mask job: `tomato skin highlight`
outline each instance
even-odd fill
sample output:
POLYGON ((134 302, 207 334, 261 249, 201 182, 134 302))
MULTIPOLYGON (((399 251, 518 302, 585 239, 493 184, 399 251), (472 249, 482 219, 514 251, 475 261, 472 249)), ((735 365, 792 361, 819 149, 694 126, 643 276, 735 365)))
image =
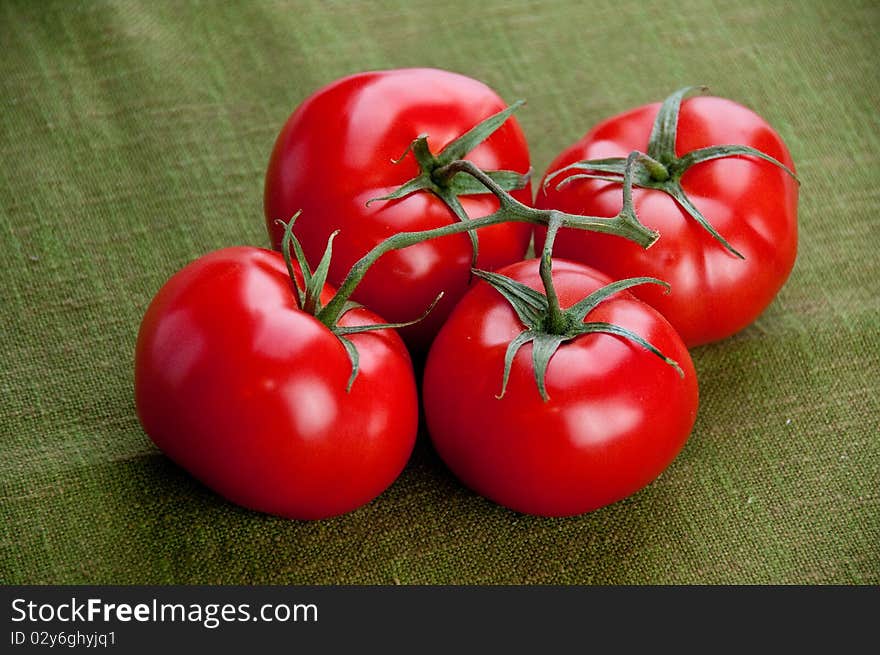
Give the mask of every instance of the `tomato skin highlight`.
MULTIPOLYGON (((401 339, 392 329, 349 335, 360 354, 360 370, 349 393, 345 393, 352 366, 341 343, 323 323, 298 309, 284 260, 279 253, 248 246, 218 250, 195 261, 170 278, 152 301, 142 321, 136 348, 135 392, 138 415, 147 434, 167 456, 221 496, 250 509, 295 519, 320 519, 351 511, 376 497, 399 476, 413 448, 417 427, 417 394, 411 362, 401 339)), ((339 325, 375 324, 385 322, 367 309, 354 309, 343 316, 339 325)), ((333 289, 324 288, 323 301, 330 299, 333 289)))
MULTIPOLYGON (((647 251, 614 236, 571 230, 561 231, 555 245, 555 254, 592 266, 616 279, 646 275, 667 281, 672 286, 669 294, 648 286, 633 290, 635 294, 662 312, 690 347, 724 339, 751 324, 773 300, 793 269, 797 251, 797 182, 773 164, 751 157, 735 157, 698 163, 684 173, 681 183, 686 194, 714 227, 746 258, 742 261, 727 251, 670 197, 658 190, 633 188, 633 198, 640 221, 661 234, 656 244, 647 251)), ((695 97, 682 102, 676 141, 676 156, 696 149, 721 144, 744 144, 773 156, 794 171, 793 160, 781 137, 755 112, 730 100, 716 97, 695 97)), ((603 121, 557 157, 548 168, 548 174, 576 161, 628 155, 633 150, 645 151, 660 103, 640 107, 603 121)), ((582 179, 556 189, 557 179, 537 194, 536 206, 599 216, 614 216, 621 207, 621 184, 582 179)), ((536 246, 540 249, 545 231, 536 228, 536 246)))
MULTIPOLYGON (((438 454, 464 484, 490 500, 520 512, 545 516, 569 516, 591 511, 631 495, 652 481, 669 465, 687 441, 697 415, 698 398, 696 374, 684 343, 658 312, 625 292, 606 300, 587 316, 587 321, 607 321, 635 331, 681 365, 684 377, 654 354, 624 339, 606 334, 583 335, 561 345, 549 363, 545 379, 550 400, 541 400, 533 374, 530 343, 522 347, 514 359, 506 392, 499 400, 505 351, 508 344, 524 327, 506 300, 485 282, 479 282, 460 302, 437 337, 429 353, 424 374, 423 397, 428 430, 438 454)), ((573 261, 554 260, 553 279, 564 309, 610 281, 606 276, 573 261)), ((498 271, 537 290, 542 289, 537 260, 527 260, 498 271)))
MULTIPOLYGON (((458 220, 442 200, 425 191, 394 201, 365 202, 388 194, 419 172, 412 154, 393 165, 415 138, 424 133, 434 153, 484 119, 507 106, 493 90, 478 80, 436 69, 399 69, 356 74, 339 80, 315 92, 294 111, 279 134, 270 159, 265 182, 264 206, 267 225, 274 247, 279 250, 284 230, 274 220, 288 220, 298 209, 303 211, 294 229, 312 266, 319 260, 331 231, 338 230, 328 282, 339 286, 352 265, 378 243, 397 232, 432 229, 458 220)), ((442 290, 445 296, 426 319, 400 332, 415 351, 424 350, 469 284, 472 251, 469 237, 459 233, 386 254, 370 270, 352 297, 391 322, 408 321, 420 316, 442 290)), ((465 157, 485 169, 506 169, 525 173, 530 167, 527 141, 514 117, 465 157)), ((521 222, 479 229, 479 267, 490 271, 521 259, 528 246, 532 227, 521 222)), ((498 208, 497 200, 489 194, 459 197, 469 217, 485 216, 498 208)), ((528 205, 532 205, 530 186, 511 194, 528 205)))

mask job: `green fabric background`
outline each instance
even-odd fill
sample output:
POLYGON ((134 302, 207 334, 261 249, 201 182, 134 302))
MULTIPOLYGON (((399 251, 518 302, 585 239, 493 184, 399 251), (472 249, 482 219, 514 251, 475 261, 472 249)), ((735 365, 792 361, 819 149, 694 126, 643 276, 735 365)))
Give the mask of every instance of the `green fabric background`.
POLYGON ((878 242, 880 5, 876 2, 534 2, 389 0, 385 2, 138 3, 0 2, 0 302, 0 582, 18 583, 880 583, 880 328, 878 242), (342 75, 366 69, 417 65, 445 67, 486 81, 507 99, 528 98, 520 114, 538 173, 568 144, 605 116, 662 97, 683 84, 702 83, 763 113, 787 141, 802 177, 800 256, 789 283, 757 323, 729 341, 694 350, 703 395, 699 418, 688 447, 658 481, 634 497, 583 517, 552 520, 517 515, 473 495, 451 478, 422 436, 407 470, 391 488, 372 504, 339 519, 306 524, 243 511, 207 491, 158 453, 136 422, 132 394, 132 356, 139 319, 152 296, 173 271, 209 250, 232 244, 266 245, 261 208, 264 169, 277 131, 296 104, 316 88, 342 75))

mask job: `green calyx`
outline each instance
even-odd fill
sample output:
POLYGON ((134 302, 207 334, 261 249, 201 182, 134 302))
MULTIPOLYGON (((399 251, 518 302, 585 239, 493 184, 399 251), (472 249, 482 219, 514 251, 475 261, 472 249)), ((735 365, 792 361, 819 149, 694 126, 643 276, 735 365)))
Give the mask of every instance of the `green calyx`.
MULTIPOLYGON (((487 118, 447 145, 436 155, 431 152, 427 143, 428 135, 419 135, 393 163, 399 163, 411 152, 418 164, 420 173, 387 195, 369 200, 368 205, 374 202, 399 199, 420 191, 430 192, 442 199, 460 222, 469 221, 468 217, 459 200, 460 196, 488 193, 486 187, 470 175, 459 172, 449 173, 448 165, 463 158, 498 129, 525 101, 519 100, 503 110, 487 118)), ((524 188, 530 179, 531 171, 524 173, 505 170, 482 171, 502 189, 507 192, 524 188)), ((467 231, 472 247, 472 266, 476 265, 479 247, 476 231, 467 231)))
MULTIPOLYGON (((707 93, 707 86, 680 88, 663 102, 653 125, 646 153, 636 151, 629 156, 636 155, 639 165, 633 177, 633 184, 638 187, 659 190, 671 196, 683 209, 732 254, 742 259, 743 255, 734 248, 711 224, 688 198, 681 185, 682 176, 693 165, 707 161, 730 157, 753 157, 767 161, 780 168, 797 181, 796 175, 786 166, 771 156, 756 149, 743 145, 720 145, 697 149, 679 157, 674 154, 680 108, 683 99, 689 95, 707 93)), ((618 157, 577 162, 560 169, 547 176, 544 187, 560 175, 571 173, 559 182, 556 189, 579 179, 597 179, 622 183, 627 159, 618 157)))
MULTIPOLYGON (((534 378, 543 401, 549 400, 545 383, 546 372, 551 358, 563 343, 591 333, 606 333, 627 339, 646 349, 674 368, 683 376, 683 372, 679 365, 639 335, 624 327, 605 322, 585 322, 586 316, 602 302, 617 293, 641 284, 657 284, 669 288, 668 283, 649 277, 628 278, 609 284, 593 292, 567 310, 560 307, 552 277, 552 251, 558 229, 566 224, 560 217, 553 217, 549 222, 539 270, 544 288, 544 294, 510 278, 493 272, 474 270, 474 274, 487 282, 507 300, 525 327, 509 344, 505 353, 500 400, 505 394, 512 364, 517 353, 526 343, 532 343, 532 358, 534 378)), ((631 177, 632 167, 631 160, 627 176, 631 177)))
POLYGON ((351 365, 351 373, 347 383, 346 391, 350 391, 359 371, 359 354, 355 345, 349 338, 352 334, 387 329, 396 329, 412 325, 424 319, 433 309, 444 294, 440 293, 421 316, 411 321, 395 323, 386 323, 355 326, 338 326, 339 319, 350 310, 363 306, 345 297, 339 312, 329 321, 320 297, 326 282, 332 255, 332 243, 339 230, 331 233, 321 260, 314 271, 310 269, 300 242, 293 233, 293 227, 302 211, 298 211, 287 223, 281 220, 275 221, 284 227, 284 236, 282 242, 282 252, 299 309, 323 322, 339 340, 348 355, 351 365), (300 285, 295 272, 294 261, 302 275, 304 284, 300 285))
POLYGON ((529 342, 533 343, 532 360, 536 385, 543 400, 549 400, 545 384, 546 371, 550 360, 562 343, 586 334, 597 333, 611 334, 630 340, 659 357, 682 375, 683 371, 676 361, 666 356, 658 349, 639 335, 623 327, 605 322, 584 322, 585 316, 604 300, 617 293, 641 284, 658 284, 669 288, 666 283, 656 279, 647 277, 625 279, 605 286, 595 291, 574 306, 560 311, 565 320, 561 333, 548 330, 547 318, 551 310, 546 295, 508 277, 487 271, 474 270, 474 274, 487 282, 500 293, 511 305, 526 328, 510 342, 505 353, 500 399, 505 394, 513 361, 520 348, 529 342))

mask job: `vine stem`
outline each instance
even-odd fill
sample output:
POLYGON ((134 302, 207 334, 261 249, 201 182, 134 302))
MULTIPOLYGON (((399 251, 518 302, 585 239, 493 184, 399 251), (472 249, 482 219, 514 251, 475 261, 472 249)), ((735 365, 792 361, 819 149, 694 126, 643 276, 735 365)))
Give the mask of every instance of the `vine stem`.
POLYGON ((329 325, 335 323, 341 313, 343 307, 365 275, 368 269, 382 256, 388 252, 408 247, 428 240, 461 233, 507 222, 536 222, 526 217, 513 218, 499 215, 495 213, 484 217, 428 230, 398 233, 386 239, 378 244, 354 264, 338 289, 336 295, 324 307, 317 318, 329 325))
MULTIPOLYGON (((439 179, 450 179, 458 173, 463 172, 473 177, 483 184, 499 201, 499 210, 489 215, 428 230, 398 233, 379 243, 353 265, 334 296, 320 311, 317 316, 325 325, 331 326, 336 324, 347 302, 371 266, 384 254, 429 240, 480 229, 493 225, 512 222, 524 222, 547 227, 553 222, 561 226, 616 235, 626 238, 645 248, 650 247, 659 237, 658 233, 641 224, 637 219, 630 203, 625 205, 616 217, 599 217, 570 214, 556 210, 542 210, 529 207, 515 199, 487 174, 469 160, 456 160, 435 170, 434 174, 439 179)), ((632 185, 632 171, 630 166, 624 181, 625 190, 632 185)))
POLYGON ((549 220, 539 268, 539 272, 544 287, 548 305, 548 309, 546 329, 551 334, 563 334, 567 327, 565 315, 560 306, 559 301, 552 278, 552 253, 558 229, 563 225, 560 217, 554 216, 549 220))

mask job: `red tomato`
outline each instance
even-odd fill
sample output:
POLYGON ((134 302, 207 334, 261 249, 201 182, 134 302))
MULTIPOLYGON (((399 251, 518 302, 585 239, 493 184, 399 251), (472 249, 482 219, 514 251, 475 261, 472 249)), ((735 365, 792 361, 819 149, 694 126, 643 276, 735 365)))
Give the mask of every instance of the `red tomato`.
MULTIPOLYGON (((502 295, 481 281, 462 299, 438 335, 428 355, 423 384, 423 397, 429 434, 441 458, 466 485, 487 498, 520 512, 549 516, 573 515, 593 510, 626 497, 647 485, 669 465, 688 439, 697 414, 698 396, 696 376, 688 351, 674 330, 657 311, 624 292, 600 303, 585 319, 589 321, 606 321, 634 331, 681 365, 684 375, 641 346, 609 334, 585 334, 562 344, 550 360, 546 373, 547 402, 540 397, 533 374, 531 344, 524 345, 515 356, 505 394, 499 400, 506 347, 523 329, 523 325, 502 295)), ((554 263, 553 278, 562 308, 569 307, 610 281, 605 276, 582 265, 559 260, 554 263)), ((500 273, 541 291, 537 259, 506 266, 500 273)))
MULTIPOLYGON (((312 266, 320 259, 330 233, 339 229, 328 281, 338 286, 353 264, 375 245, 397 232, 432 229, 458 220, 441 199, 425 190, 399 200, 366 204, 368 200, 387 195, 419 173, 412 154, 393 164, 417 136, 427 133, 429 146, 435 154, 451 141, 506 106, 500 97, 485 84, 461 75, 435 69, 401 69, 358 74, 336 81, 305 100, 286 122, 276 142, 267 170, 264 204, 268 228, 275 248, 280 248, 283 231, 274 220, 288 220, 297 210, 304 210, 294 229, 312 266)), ((426 242, 384 255, 371 269, 352 297, 394 323, 418 318, 442 290, 446 295, 426 320, 400 331, 410 345, 424 350, 469 284, 472 250, 468 235, 458 234, 426 242)), ((525 173, 530 167, 526 140, 517 122, 512 118, 466 157, 484 169, 504 169, 525 173)), ((491 270, 523 258, 532 231, 528 224, 516 223, 479 229, 479 268, 491 270)), ((469 217, 486 215, 498 209, 497 199, 488 194, 459 197, 469 217)), ((520 201, 531 205, 531 187, 511 193, 520 201)))
MULTIPOLYGON (((660 240, 648 251, 617 237, 568 229, 560 232, 555 247, 555 254, 588 264, 615 278, 650 276, 665 280, 671 285, 671 294, 647 285, 633 292, 659 310, 672 324, 690 347, 724 338, 748 326, 769 305, 786 280, 794 264, 797 248, 797 183, 786 172, 770 163, 753 157, 737 157, 701 162, 688 169, 680 181, 685 193, 717 231, 746 258, 741 260, 727 250, 682 209, 673 198, 658 190, 635 188, 632 197, 641 223, 660 232, 660 240)), ((730 100, 716 97, 696 97, 682 102, 675 149, 676 156, 707 146, 727 144, 748 145, 769 155, 793 169, 792 159, 780 136, 756 113, 730 100)), ((552 161, 548 174, 576 161, 627 156, 632 150, 646 151, 659 102, 632 110, 602 122, 552 161)), ((597 180, 576 180, 557 190, 558 177, 537 197, 536 206, 598 216, 614 216, 621 207, 621 184, 597 180)), ((537 230, 537 246, 543 242, 543 231, 537 230)))
MULTIPOLYGON (((413 448, 417 427, 417 395, 410 358, 399 336, 391 329, 348 336, 360 352, 359 372, 349 393, 345 391, 352 365, 339 339, 318 320, 298 309, 283 257, 275 252, 245 246, 218 250, 195 261, 173 276, 154 298, 142 322, 136 349, 135 391, 138 414, 147 434, 166 455, 220 495, 247 508, 291 518, 316 520, 353 510, 381 493, 401 472, 413 448)), ((383 323, 366 309, 355 309, 342 316, 340 326, 383 323)), ((329 286, 324 289, 323 302, 333 293, 329 286)))

